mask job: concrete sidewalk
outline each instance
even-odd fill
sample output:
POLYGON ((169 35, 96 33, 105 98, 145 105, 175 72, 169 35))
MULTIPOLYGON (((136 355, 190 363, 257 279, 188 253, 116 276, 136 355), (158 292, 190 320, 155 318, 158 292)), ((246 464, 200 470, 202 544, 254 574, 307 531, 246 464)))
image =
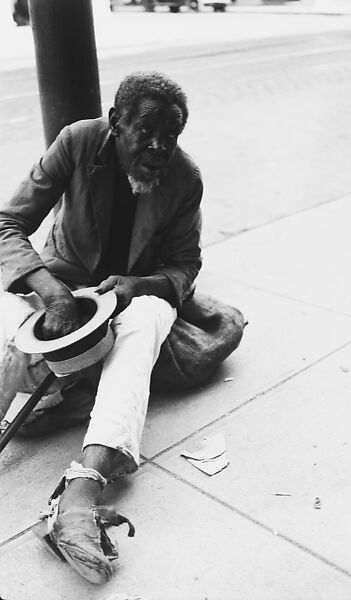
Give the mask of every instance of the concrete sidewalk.
POLYGON ((349 196, 220 242, 205 250, 204 268, 199 280, 199 288, 241 308, 249 322, 242 344, 207 385, 189 394, 152 397, 142 446, 143 464, 137 474, 106 490, 106 503, 115 503, 136 524, 136 538, 128 539, 122 526, 116 533, 121 547, 115 578, 103 588, 87 584, 41 545, 30 529, 65 467, 79 450, 84 430, 79 428, 36 442, 13 440, 1 457, 1 501, 0 596, 7 600, 75 600, 81 596, 88 600, 231 600, 235 598, 255 600, 350 600, 351 594, 351 494, 350 478, 351 294, 347 276, 351 246, 349 231, 351 212, 349 196), (212 478, 196 469, 181 456, 182 451, 205 436, 220 433, 225 436, 230 465, 212 478))

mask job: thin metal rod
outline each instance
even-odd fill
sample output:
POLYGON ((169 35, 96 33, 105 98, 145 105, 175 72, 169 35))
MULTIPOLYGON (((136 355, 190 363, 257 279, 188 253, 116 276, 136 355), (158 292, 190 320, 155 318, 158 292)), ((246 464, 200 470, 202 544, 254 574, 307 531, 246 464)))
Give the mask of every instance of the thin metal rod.
POLYGON ((56 378, 56 375, 52 372, 50 372, 30 397, 26 403, 19 412, 11 423, 7 428, 0 438, 0 452, 4 449, 9 442, 11 440, 15 433, 25 420, 26 418, 38 403, 56 378))

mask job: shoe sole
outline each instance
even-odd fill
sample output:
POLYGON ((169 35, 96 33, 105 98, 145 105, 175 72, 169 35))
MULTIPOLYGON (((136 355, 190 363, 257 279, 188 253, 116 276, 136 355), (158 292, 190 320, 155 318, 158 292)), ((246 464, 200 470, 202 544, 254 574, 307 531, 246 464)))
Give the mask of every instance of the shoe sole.
POLYGON ((103 584, 110 580, 113 572, 110 563, 100 562, 96 556, 92 562, 92 556, 81 548, 77 547, 69 546, 63 543, 58 543, 57 546, 59 550, 71 567, 83 578, 94 584, 103 584))

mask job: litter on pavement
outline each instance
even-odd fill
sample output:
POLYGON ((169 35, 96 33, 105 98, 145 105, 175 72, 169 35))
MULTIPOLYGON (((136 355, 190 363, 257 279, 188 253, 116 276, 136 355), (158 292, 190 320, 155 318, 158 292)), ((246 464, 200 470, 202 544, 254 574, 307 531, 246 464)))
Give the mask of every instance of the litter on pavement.
POLYGON ((223 434, 218 434, 209 437, 205 437, 198 441, 190 448, 182 452, 181 456, 185 457, 192 465, 207 474, 211 476, 221 471, 228 466, 229 462, 227 455, 225 440, 223 434))
POLYGON ((314 501, 314 508, 317 509, 321 509, 321 502, 320 498, 316 497, 314 501))

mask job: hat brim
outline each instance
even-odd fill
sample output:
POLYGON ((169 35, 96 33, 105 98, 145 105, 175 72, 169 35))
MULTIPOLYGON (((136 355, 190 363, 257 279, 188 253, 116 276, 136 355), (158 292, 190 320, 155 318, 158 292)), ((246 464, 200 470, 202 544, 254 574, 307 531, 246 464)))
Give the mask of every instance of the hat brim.
POLYGON ((65 336, 51 340, 42 340, 37 337, 35 333, 36 326, 45 313, 45 309, 37 311, 30 316, 19 328, 15 337, 15 343, 18 349, 25 353, 34 354, 44 354, 51 353, 74 344, 88 336, 102 325, 106 321, 110 318, 117 305, 117 299, 115 294, 112 290, 104 294, 100 295, 95 292, 95 288, 91 287, 74 291, 72 294, 75 298, 84 298, 92 300, 96 306, 96 310, 91 319, 77 330, 65 336))

